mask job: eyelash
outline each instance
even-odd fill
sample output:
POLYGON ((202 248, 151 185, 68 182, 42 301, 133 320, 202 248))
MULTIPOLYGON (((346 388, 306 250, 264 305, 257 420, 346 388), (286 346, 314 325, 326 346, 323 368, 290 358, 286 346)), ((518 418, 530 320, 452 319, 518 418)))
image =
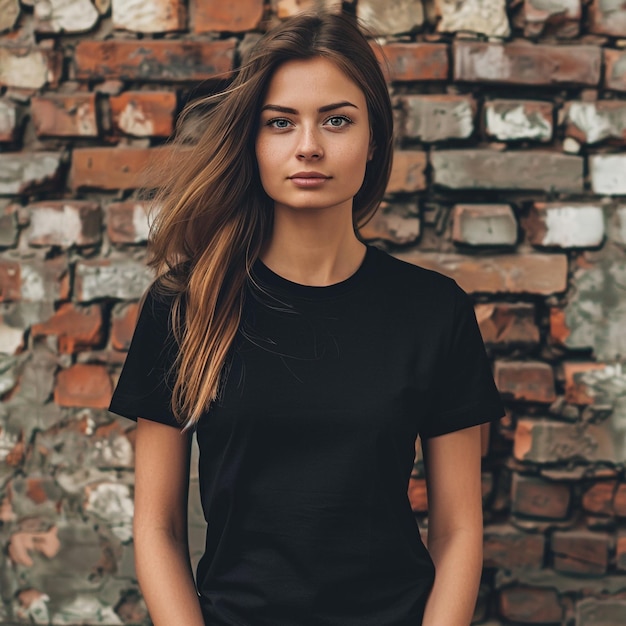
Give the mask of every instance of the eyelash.
MULTIPOLYGON (((339 126, 335 126, 332 128, 343 128, 344 126, 353 124, 353 120, 345 115, 333 115, 325 120, 324 124, 327 124, 330 120, 335 119, 340 119, 346 122, 346 124, 339 126)), ((281 118, 273 118, 269 120, 264 124, 267 126, 276 128, 280 130, 286 129, 288 127, 280 127, 274 126, 275 123, 281 121, 286 121, 292 123, 286 118, 281 118)))

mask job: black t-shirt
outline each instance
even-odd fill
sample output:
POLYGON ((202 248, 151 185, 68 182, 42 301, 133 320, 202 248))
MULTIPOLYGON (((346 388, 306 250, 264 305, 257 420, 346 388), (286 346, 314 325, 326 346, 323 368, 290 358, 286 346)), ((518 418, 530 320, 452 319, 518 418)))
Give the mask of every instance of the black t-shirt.
MULTIPOLYGON (((434 566, 422 542, 407 496, 416 436, 428 438, 496 419, 503 414, 469 297, 449 278, 398 260, 370 246, 359 269, 345 281, 325 287, 303 286, 280 277, 258 260, 253 269, 254 280, 247 288, 242 324, 231 351, 228 374, 220 399, 197 424, 201 500, 207 525, 205 553, 197 568, 197 585, 206 622, 212 626, 415 626, 421 622, 424 606, 434 578, 434 566)), ((169 335, 169 304, 149 291, 110 409, 129 418, 142 417, 178 427, 170 409, 170 385, 164 382, 176 347, 169 335)))

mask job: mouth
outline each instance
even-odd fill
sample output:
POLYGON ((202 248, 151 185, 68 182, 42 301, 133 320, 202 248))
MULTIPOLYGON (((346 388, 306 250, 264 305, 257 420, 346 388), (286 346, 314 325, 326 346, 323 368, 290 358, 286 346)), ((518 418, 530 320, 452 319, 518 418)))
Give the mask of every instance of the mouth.
POLYGON ((332 178, 322 173, 310 171, 311 172, 299 172, 287 178, 292 181, 292 183, 298 187, 305 188, 310 188, 322 186, 324 183, 332 178))
POLYGON ((312 171, 310 172, 299 172, 289 177, 291 180, 298 179, 328 179, 331 177, 324 174, 317 172, 312 171))

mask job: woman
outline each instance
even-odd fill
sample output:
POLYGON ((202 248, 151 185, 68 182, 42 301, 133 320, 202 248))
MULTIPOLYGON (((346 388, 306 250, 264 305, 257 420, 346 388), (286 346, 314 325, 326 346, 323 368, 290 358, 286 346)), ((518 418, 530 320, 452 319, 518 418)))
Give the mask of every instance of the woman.
POLYGON ((147 296, 110 410, 137 420, 135 542, 138 579, 155 625, 358 625, 467 626, 472 616, 481 570, 480 424, 503 414, 469 300, 450 278, 404 263, 360 241, 356 230, 376 209, 388 181, 392 150, 392 114, 386 85, 371 48, 350 17, 321 14, 294 17, 263 37, 225 94, 212 98, 201 139, 172 165, 158 199, 161 209, 151 241, 152 263, 160 275, 147 296), (189 562, 186 523, 190 438, 195 429, 200 449, 200 490, 208 530, 195 584, 189 562), (423 545, 406 495, 417 434, 421 434, 429 492, 428 552, 423 545))

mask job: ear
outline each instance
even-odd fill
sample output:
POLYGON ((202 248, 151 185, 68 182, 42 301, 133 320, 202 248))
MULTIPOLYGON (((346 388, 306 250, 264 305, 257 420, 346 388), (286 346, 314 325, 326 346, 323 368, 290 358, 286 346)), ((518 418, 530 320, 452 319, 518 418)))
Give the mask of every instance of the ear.
POLYGON ((367 160, 368 162, 372 160, 376 147, 376 145, 372 138, 369 145, 367 160))

